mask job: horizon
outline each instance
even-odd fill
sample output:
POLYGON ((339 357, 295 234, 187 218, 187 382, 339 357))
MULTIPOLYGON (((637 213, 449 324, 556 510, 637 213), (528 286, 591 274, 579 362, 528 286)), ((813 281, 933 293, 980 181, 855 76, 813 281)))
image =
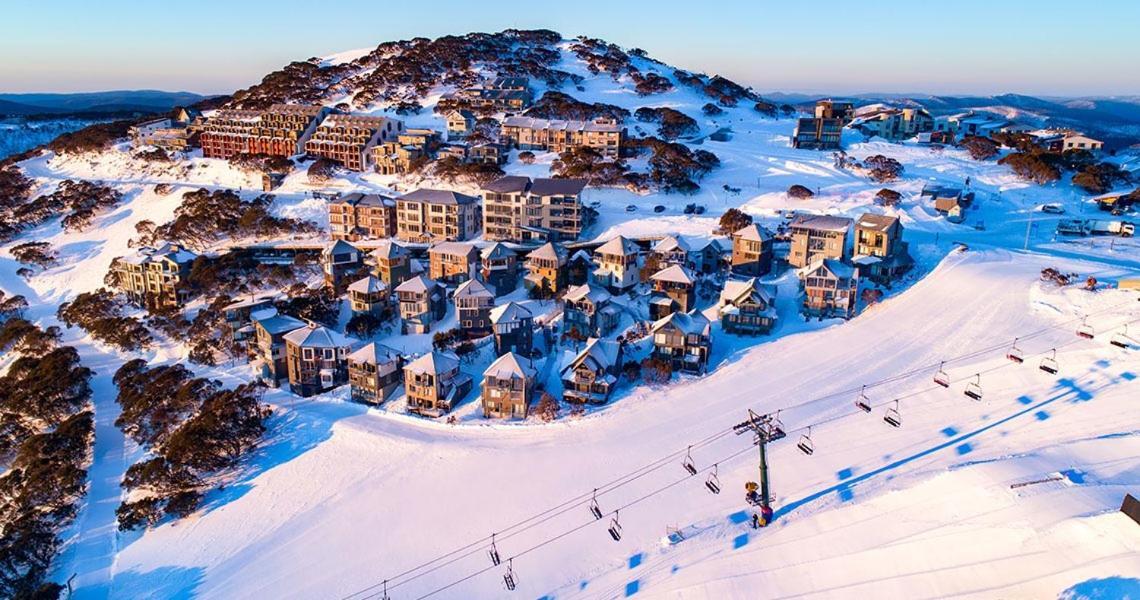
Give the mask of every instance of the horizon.
POLYGON ((301 28, 293 17, 312 8, 298 0, 281 0, 268 12, 263 6, 204 0, 195 11, 170 16, 179 26, 172 27, 127 0, 91 5, 71 0, 46 5, 22 2, 9 9, 15 23, 51 22, 52 28, 26 27, 0 40, 0 48, 16 59, 0 64, 0 90, 4 93, 83 93, 130 90, 190 90, 201 95, 224 95, 253 84, 292 61, 376 46, 387 41, 518 28, 555 30, 568 39, 581 35, 599 38, 626 48, 641 47, 652 57, 676 68, 723 75, 759 91, 795 94, 993 96, 1007 93, 1068 98, 1140 95, 1140 73, 1128 63, 1140 48, 1128 30, 1140 17, 1140 5, 1115 0, 1098 5, 1094 11, 1055 0, 1034 3, 1033 8, 968 0, 929 6, 885 0, 852 15, 843 3, 827 0, 803 9, 783 5, 759 6, 733 0, 710 10, 696 11, 674 0, 646 6, 585 0, 572 7, 535 7, 515 0, 494 2, 473 15, 454 0, 434 4, 399 2, 378 6, 358 0, 343 0, 319 9, 360 14, 331 28, 301 28), (1076 29, 1094 33, 1078 46, 1064 46, 1060 34, 1076 29), (804 19, 812 19, 810 44, 799 35, 804 19), (228 16, 228 27, 218 27, 218 15, 228 16), (870 35, 868 22, 884 35, 870 35))

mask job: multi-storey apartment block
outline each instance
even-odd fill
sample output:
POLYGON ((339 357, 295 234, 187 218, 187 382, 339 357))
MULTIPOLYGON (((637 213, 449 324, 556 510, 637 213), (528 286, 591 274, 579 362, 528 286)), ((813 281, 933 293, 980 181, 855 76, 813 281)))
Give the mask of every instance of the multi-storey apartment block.
POLYGON ((600 118, 590 121, 550 120, 516 116, 505 118, 502 124, 500 139, 514 147, 529 150, 542 150, 560 153, 576 147, 587 147, 595 149, 605 156, 615 158, 619 157, 625 131, 614 119, 600 118))
POLYGON ((469 335, 478 336, 484 335, 491 330, 491 312, 495 305, 495 296, 483 283, 476 279, 471 279, 461 284, 456 290, 452 299, 456 309, 458 324, 460 329, 469 335))
POLYGON ((396 139, 404 127, 402 121, 378 116, 368 116, 344 114, 332 114, 324 118, 306 142, 304 148, 308 154, 334 160, 350 170, 363 171, 369 168, 372 162, 371 151, 376 144, 396 139))
POLYGON ((372 265, 372 272, 379 278, 391 289, 404 282, 412 276, 410 254, 406 248, 393 241, 385 241, 378 245, 369 255, 369 260, 372 265))
POLYGON ((532 251, 526 257, 526 264, 527 274, 524 278, 524 286, 528 289, 546 289, 552 293, 557 293, 564 289, 566 280, 566 253, 564 248, 551 242, 547 243, 532 251))
POLYGON ((866 213, 858 218, 855 224, 854 254, 852 261, 862 274, 873 280, 885 283, 903 273, 913 265, 913 260, 909 254, 906 243, 903 239, 903 226, 897 217, 866 213))
POLYGON ((440 242, 428 248, 429 262, 429 277, 435 281, 447 284, 456 284, 472 279, 477 273, 480 254, 478 249, 473 244, 460 242, 440 242))
POLYGON ((376 194, 365 194, 354 192, 339 197, 328 204, 328 213, 330 236, 335 240, 358 241, 362 239, 380 239, 396 236, 396 199, 376 194))
POLYGON ((204 123, 199 140, 205 157, 226 159, 236 154, 263 154, 290 156, 303 153, 307 142, 319 123, 331 110, 325 106, 275 104, 264 110, 247 110, 225 109, 219 110, 204 123))
POLYGON ((516 252, 499 241, 492 245, 483 249, 480 254, 480 275, 484 281, 494 292, 497 297, 515 290, 518 284, 519 274, 518 257, 516 252))
POLYGON ((800 214, 790 223, 791 248, 787 262, 794 267, 805 267, 819 258, 844 259, 847 255, 847 234, 852 222, 847 218, 824 215, 808 215, 800 214))
POLYGON ((284 335, 307 326, 305 322, 287 315, 272 314, 264 316, 259 316, 252 319, 254 330, 253 363, 261 380, 271 387, 277 387, 288 378, 288 369, 286 361, 284 335))
POLYGON ((527 356, 531 355, 533 347, 533 332, 534 326, 533 313, 525 307, 512 301, 494 308, 489 315, 493 329, 495 349, 497 354, 501 354, 511 351, 527 356))
POLYGON ((397 198, 397 238, 410 242, 463 241, 473 238, 478 234, 480 223, 480 205, 479 198, 451 191, 430 189, 419 189, 397 198))
POLYGON ((534 180, 519 176, 507 176, 483 186, 483 227, 485 239, 522 242, 537 241, 564 241, 577 239, 583 227, 580 195, 586 184, 585 180, 539 178, 534 180))
POLYGON ((835 150, 841 148, 841 137, 845 120, 837 118, 799 118, 791 139, 792 148, 815 150, 835 150))
POLYGON ((759 225, 751 224, 733 233, 732 240, 731 271, 737 274, 749 276, 761 276, 770 273, 772 266, 774 238, 771 233, 759 225))
POLYGON ((191 265, 198 255, 177 244, 167 243, 157 248, 140 248, 134 254, 114 259, 111 265, 115 286, 124 293, 131 302, 137 305, 149 308, 176 307, 185 303, 190 295, 185 283, 190 271, 191 265))

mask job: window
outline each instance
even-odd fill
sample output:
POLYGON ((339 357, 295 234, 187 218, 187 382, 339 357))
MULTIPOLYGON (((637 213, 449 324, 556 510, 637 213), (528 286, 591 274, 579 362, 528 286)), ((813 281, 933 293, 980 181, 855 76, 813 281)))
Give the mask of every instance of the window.
POLYGON ((314 353, 312 348, 302 348, 302 358, 305 360, 312 360, 314 357, 314 353))

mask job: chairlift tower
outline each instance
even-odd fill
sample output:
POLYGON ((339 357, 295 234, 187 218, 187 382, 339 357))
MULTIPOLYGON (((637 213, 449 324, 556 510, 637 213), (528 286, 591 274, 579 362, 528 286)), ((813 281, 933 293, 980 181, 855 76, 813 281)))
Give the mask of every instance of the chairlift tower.
POLYGON ((759 466, 760 484, 759 497, 757 503, 766 522, 771 519, 772 511, 770 499, 770 490, 766 452, 767 443, 783 438, 786 434, 772 415, 760 415, 749 408, 748 420, 738 424, 732 428, 737 435, 748 433, 754 433, 754 442, 757 446, 759 451, 759 466))

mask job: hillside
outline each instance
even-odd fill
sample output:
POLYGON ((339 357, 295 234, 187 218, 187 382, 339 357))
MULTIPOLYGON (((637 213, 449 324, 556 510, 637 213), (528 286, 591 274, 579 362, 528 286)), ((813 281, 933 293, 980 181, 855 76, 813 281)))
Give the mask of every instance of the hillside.
MULTIPOLYGON (((474 390, 445 418, 409 415, 404 394, 374 408, 350 401, 347 386, 307 398, 268 388, 261 399, 274 410, 260 443, 229 468, 213 475, 197 509, 134 531, 119 531, 116 509, 129 495, 122 484, 130 466, 155 455, 120 427, 116 370, 135 358, 152 367, 178 365, 230 388, 255 380, 244 357, 202 365, 176 326, 140 309, 126 309, 155 339, 149 347, 123 349, 61 322, 58 307, 102 286, 113 259, 133 253, 143 233, 170 222, 215 223, 186 212, 184 193, 229 191, 268 213, 207 215, 225 227, 252 219, 269 230, 273 218, 309 221, 314 227, 262 236, 255 227, 194 239, 196 252, 214 259, 243 244, 328 244, 328 205, 313 192, 399 194, 425 186, 479 194, 478 181, 447 180, 431 170, 401 176, 338 171, 326 180, 311 180, 302 159, 269 198, 261 198, 261 172, 192 151, 157 160, 120 139, 80 152, 46 150, 14 165, 28 181, 27 203, 4 197, 29 217, 0 247, 0 292, 26 297, 25 319, 41 327, 61 326, 61 341, 76 348, 92 375, 95 439, 86 497, 50 570, 52 581, 70 581, 74 598, 572 598, 1127 597, 1140 587, 1140 535, 1119 509, 1123 495, 1140 487, 1139 303, 1136 290, 1115 289, 1118 280, 1140 276, 1138 238, 1054 236, 1056 221, 1096 210, 1067 177, 1042 186, 1021 179, 995 160, 974 160, 964 148, 895 143, 844 131, 845 154, 856 163, 878 155, 899 161, 902 174, 885 183, 825 152, 791 149, 794 98, 767 98, 723 78, 659 63, 641 51, 543 30, 409 40, 294 63, 233 95, 229 107, 260 108, 277 102, 345 104, 357 112, 398 117, 409 127, 447 128, 437 109, 447 92, 498 76, 530 77, 539 114, 619 114, 633 139, 661 136, 666 107, 693 120, 672 142, 684 152, 715 155, 716 165, 691 173, 695 187, 680 193, 653 177, 656 156, 648 150, 624 159, 643 178, 587 187, 581 200, 599 214, 582 241, 678 236, 696 248, 715 238, 721 215, 736 208, 771 230, 784 228, 794 212, 855 218, 866 212, 898 217, 915 266, 849 321, 800 315, 800 283, 793 269, 764 276, 777 290, 772 334, 748 338, 724 332, 713 295, 697 304, 714 322, 709 372, 657 382, 624 380, 609 402, 550 419, 487 420, 474 390), (769 446, 776 515, 769 528, 752 529, 743 486, 758 475, 752 436, 731 434, 751 410, 781 418, 788 436, 769 446), (931 184, 966 187, 977 196, 960 224, 942 218, 920 192, 931 184), (49 243, 55 261, 32 267, 17 260, 14 247, 33 241, 49 243), (34 203, 75 186, 64 181, 91 181, 79 200, 34 203), (1059 286, 1040 277, 1049 266, 1074 275, 1072 285, 1059 286), (87 209, 87 227, 66 227, 62 218, 87 209), (883 187, 900 193, 894 207, 875 202, 883 187), (84 204, 92 189, 114 199, 92 208, 84 204), (970 380, 984 387, 981 402, 963 395, 970 380), (1037 368, 1047 356, 1060 362, 1056 377, 1037 368), (943 367, 952 379, 948 390, 930 380, 943 367), (1025 351, 1024 365, 1004 357, 1013 344, 1025 351), (854 406, 861 389, 869 395, 870 415, 854 406), (1092 340, 1073 334, 1083 321, 1096 331, 1092 340), (506 569, 517 575, 518 590, 504 590, 506 569), (883 422, 890 409, 899 411, 901 428, 883 422), (1066 215, 1043 214, 1045 203, 1061 205, 1066 215), (814 193, 807 199, 788 194, 795 184, 814 193), (681 466, 688 454, 699 472, 691 477, 681 466), (614 519, 621 525, 620 541, 605 532, 614 519), (587 508, 593 498, 605 516, 596 521, 587 508), (703 483, 715 475, 723 492, 714 494, 703 483), (1088 275, 1100 281, 1094 292, 1082 288, 1088 275), (488 560, 493 542, 503 564, 488 560), (796 448, 806 435, 812 455, 796 448)), ((620 333, 633 334, 646 316, 645 288, 619 296, 620 333)), ((561 155, 540 151, 527 163, 513 149, 505 173, 547 178, 561 155)), ((431 351, 433 336, 382 330, 373 339, 409 355, 431 351)), ((578 347, 565 340, 543 346, 544 384, 561 392, 555 368, 578 347)), ((518 290, 496 300, 517 302, 557 326, 561 307, 518 290)), ((485 343, 460 365, 477 382, 496 355, 485 343)), ((300 294, 267 276, 233 294, 300 294)), ((189 321, 225 302, 205 294, 192 298, 181 314, 189 321)), ((342 331, 350 315, 346 299, 336 298, 332 321, 342 331)), ((300 288, 322 285, 293 264, 300 288)), ((635 359, 646 354, 650 337, 629 344, 635 359)), ((4 352, 0 374, 13 368, 18 352, 4 352)), ((1029 111, 1049 108, 1002 98, 1029 111)), ((439 329, 458 324, 452 308, 439 329)))

